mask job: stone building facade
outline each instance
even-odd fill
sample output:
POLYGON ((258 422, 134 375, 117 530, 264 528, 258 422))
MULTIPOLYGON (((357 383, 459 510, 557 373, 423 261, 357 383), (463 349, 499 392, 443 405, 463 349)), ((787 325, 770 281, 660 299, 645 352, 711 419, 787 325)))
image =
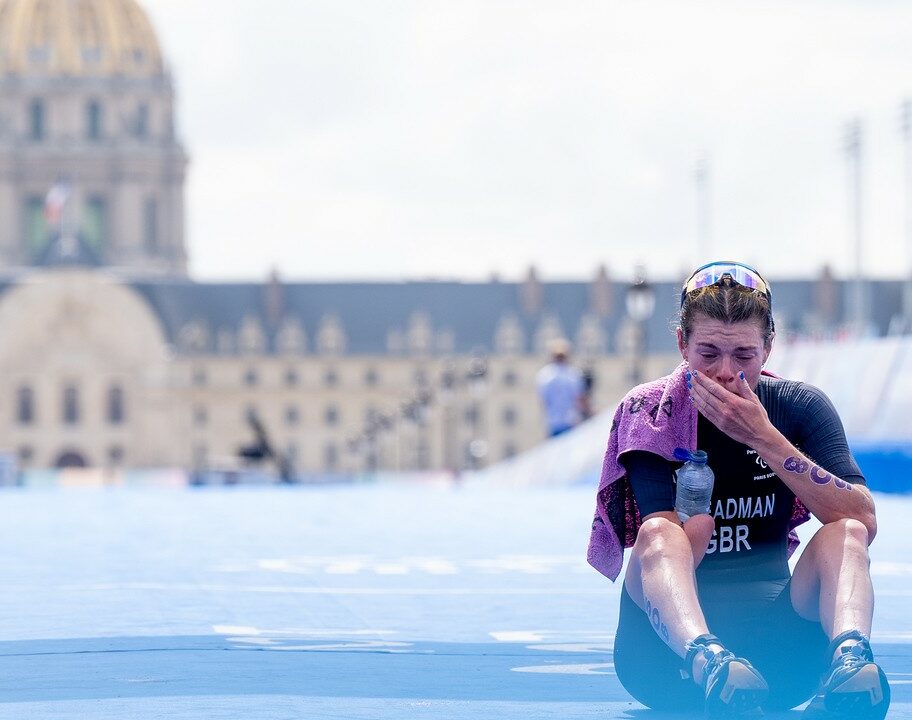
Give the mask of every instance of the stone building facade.
MULTIPOLYGON (((104 270, 58 266, 21 273, 0 289, 0 437, 24 467, 66 466, 236 468, 238 451, 256 440, 248 418, 254 412, 277 453, 299 474, 383 470, 465 469, 509 457, 541 441, 544 427, 533 384, 549 339, 568 334, 577 338, 581 359, 596 379, 594 405, 605 407, 629 378, 628 358, 608 350, 604 319, 585 313, 571 334, 561 316, 575 317, 574 300, 583 302, 590 289, 585 282, 545 288, 558 298, 531 317, 521 316, 524 284, 401 283, 313 284, 296 283, 204 284, 183 280, 130 280, 104 270)), ((652 358, 651 371, 658 372, 674 361, 668 353, 652 358)))

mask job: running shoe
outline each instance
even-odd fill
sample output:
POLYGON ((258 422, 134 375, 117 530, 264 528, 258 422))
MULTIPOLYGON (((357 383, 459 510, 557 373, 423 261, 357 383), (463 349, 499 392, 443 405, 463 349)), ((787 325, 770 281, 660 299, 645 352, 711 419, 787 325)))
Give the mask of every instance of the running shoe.
POLYGON ((838 636, 831 645, 832 650, 847 639, 857 639, 857 644, 841 648, 840 654, 836 656, 816 695, 802 714, 803 720, 830 718, 861 720, 883 720, 890 705, 891 691, 884 672, 874 661, 872 651, 867 637, 857 631, 838 636))
POLYGON ((735 656, 731 651, 723 650, 714 654, 708 661, 703 672, 706 715, 711 718, 734 717, 743 717, 761 714, 760 707, 767 697, 768 693, 767 683, 757 670, 746 659, 735 656))

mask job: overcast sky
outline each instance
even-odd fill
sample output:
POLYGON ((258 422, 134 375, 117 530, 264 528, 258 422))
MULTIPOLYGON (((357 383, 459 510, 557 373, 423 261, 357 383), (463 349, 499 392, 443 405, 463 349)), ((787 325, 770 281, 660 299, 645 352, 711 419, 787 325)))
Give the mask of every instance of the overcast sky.
POLYGON ((151 15, 176 80, 180 134, 191 158, 187 197, 188 241, 193 275, 199 279, 263 279, 273 266, 288 280, 518 277, 533 263, 545 279, 590 278, 602 263, 615 278, 629 277, 638 262, 655 278, 677 277, 699 260, 696 159, 708 157, 712 233, 708 254, 753 260, 769 277, 813 274, 826 261, 842 276, 854 270, 844 126, 854 117, 863 123, 863 225, 866 273, 896 277, 912 264, 904 217, 904 180, 900 104, 912 95, 912 3, 883 0, 664 2, 589 2, 260 0, 241 4, 212 0, 140 0, 151 15))

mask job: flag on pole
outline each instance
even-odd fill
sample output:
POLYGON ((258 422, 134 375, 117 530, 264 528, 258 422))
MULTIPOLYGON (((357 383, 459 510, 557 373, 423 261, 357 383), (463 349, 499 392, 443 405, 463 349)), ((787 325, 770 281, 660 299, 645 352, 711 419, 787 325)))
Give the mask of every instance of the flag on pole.
POLYGON ((44 213, 47 224, 52 227, 60 225, 64 208, 70 196, 71 192, 69 185, 64 181, 58 180, 50 189, 46 195, 44 213))

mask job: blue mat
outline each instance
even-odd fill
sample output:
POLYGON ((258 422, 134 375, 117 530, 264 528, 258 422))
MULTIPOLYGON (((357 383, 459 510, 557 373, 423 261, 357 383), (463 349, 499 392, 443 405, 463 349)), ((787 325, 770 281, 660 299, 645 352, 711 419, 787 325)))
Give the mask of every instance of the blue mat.
MULTIPOLYGON (((584 563, 594 494, 584 489, 517 490, 381 485, 337 488, 224 488, 157 490, 8 490, 0 504, 0 578, 0 718, 535 718, 672 718, 646 709, 628 698, 613 673, 611 653, 619 590, 584 563)), ((872 550, 877 602, 874 644, 894 686, 893 718, 912 718, 912 625, 908 613, 912 574, 902 530, 912 508, 912 498, 879 495, 880 534, 872 550)), ((800 717, 797 711, 768 717, 800 717)))

